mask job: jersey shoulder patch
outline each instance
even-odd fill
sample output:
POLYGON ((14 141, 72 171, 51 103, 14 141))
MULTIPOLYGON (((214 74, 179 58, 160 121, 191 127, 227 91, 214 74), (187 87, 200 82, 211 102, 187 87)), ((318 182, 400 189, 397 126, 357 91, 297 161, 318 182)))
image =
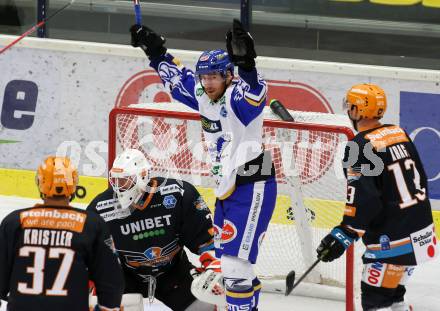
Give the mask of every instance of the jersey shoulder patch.
POLYGON ((111 198, 109 199, 97 202, 97 203, 95 207, 96 210, 99 211, 106 209, 113 208, 117 205, 118 205, 118 199, 116 198, 111 198))
POLYGON ((183 197, 184 191, 184 190, 177 182, 175 183, 163 186, 159 188, 159 191, 162 196, 165 195, 173 193, 180 193, 183 197))

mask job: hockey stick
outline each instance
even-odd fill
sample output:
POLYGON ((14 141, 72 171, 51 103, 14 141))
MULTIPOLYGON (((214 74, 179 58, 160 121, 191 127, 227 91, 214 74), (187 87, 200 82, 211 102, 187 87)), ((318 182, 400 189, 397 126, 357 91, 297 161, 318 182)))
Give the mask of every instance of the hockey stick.
POLYGON ((294 288, 296 288, 299 284, 315 267, 321 260, 321 258, 318 258, 305 272, 298 280, 295 284, 295 272, 294 270, 290 271, 286 277, 286 289, 285 296, 287 296, 292 292, 294 288))
MULTIPOLYGON (((134 9, 135 15, 135 19, 136 25, 142 26, 142 17, 140 4, 139 0, 133 0, 134 9)), ((140 45, 140 46, 144 51, 147 50, 147 49, 145 45, 140 45)))
POLYGON ((142 25, 142 21, 141 10, 139 0, 133 0, 135 16, 135 20, 137 25, 142 25))
POLYGON ((20 41, 25 37, 31 34, 37 30, 37 29, 45 24, 52 18, 65 9, 74 3, 75 0, 71 0, 71 1, 59 9, 51 15, 49 17, 45 18, 41 21, 28 30, 12 42, 0 50, 0 54, 1 54, 11 47, 13 46, 20 41))

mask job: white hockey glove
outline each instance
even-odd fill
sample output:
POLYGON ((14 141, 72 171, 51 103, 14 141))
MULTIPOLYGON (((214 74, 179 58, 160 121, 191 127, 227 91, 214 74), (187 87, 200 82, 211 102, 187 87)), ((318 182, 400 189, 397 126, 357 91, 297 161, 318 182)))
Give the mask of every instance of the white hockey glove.
POLYGON ((216 258, 209 252, 206 252, 201 255, 199 259, 203 267, 194 270, 193 275, 194 279, 191 286, 191 293, 198 299, 205 302, 216 305, 221 308, 226 307, 225 291, 223 281, 223 276, 221 272, 220 260, 216 258))

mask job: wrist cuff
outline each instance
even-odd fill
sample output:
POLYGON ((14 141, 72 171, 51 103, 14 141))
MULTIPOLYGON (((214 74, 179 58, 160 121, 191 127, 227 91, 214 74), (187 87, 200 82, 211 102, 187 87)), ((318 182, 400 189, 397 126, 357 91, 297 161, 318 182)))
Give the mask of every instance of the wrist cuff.
POLYGON ((348 235, 342 230, 339 228, 334 228, 331 232, 330 234, 343 245, 343 246, 346 250, 354 241, 354 239, 348 235))

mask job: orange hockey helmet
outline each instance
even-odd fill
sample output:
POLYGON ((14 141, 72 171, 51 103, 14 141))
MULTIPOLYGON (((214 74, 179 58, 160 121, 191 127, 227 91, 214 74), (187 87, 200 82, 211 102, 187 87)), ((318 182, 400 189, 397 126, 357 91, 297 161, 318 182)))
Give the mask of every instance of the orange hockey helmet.
POLYGON ((74 194, 78 183, 78 173, 76 168, 71 163, 69 158, 65 157, 48 156, 38 168, 36 178, 36 183, 43 198, 49 197, 63 196, 69 198, 74 194))
POLYGON ((351 115, 350 117, 352 120, 369 119, 381 119, 386 111, 387 103, 385 92, 379 86, 372 84, 359 84, 351 87, 346 96, 344 103, 345 107, 351 115))

